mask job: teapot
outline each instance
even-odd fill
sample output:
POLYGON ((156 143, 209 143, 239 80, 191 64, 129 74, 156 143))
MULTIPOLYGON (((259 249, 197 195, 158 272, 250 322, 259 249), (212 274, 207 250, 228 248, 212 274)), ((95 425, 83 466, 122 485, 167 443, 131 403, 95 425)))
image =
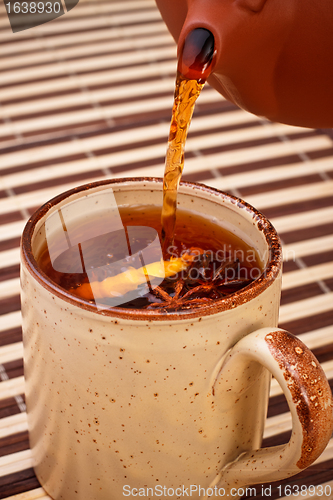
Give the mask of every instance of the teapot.
POLYGON ((155 0, 165 22, 173 37, 178 43, 178 53, 182 49, 185 39, 191 31, 197 28, 204 28, 212 33, 215 45, 214 68, 208 80, 211 86, 227 99, 241 108, 258 116, 262 116, 272 121, 298 126, 316 128, 333 128, 333 4, 331 0, 155 0))

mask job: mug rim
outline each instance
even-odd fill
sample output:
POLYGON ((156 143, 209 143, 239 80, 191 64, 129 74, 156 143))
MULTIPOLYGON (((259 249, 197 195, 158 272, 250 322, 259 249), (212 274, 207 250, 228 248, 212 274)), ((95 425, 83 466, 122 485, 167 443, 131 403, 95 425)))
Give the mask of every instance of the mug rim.
POLYGON ((268 248, 269 256, 261 275, 248 285, 226 297, 214 300, 210 303, 184 311, 160 311, 141 309, 128 309, 118 306, 102 309, 98 309, 95 304, 69 293, 55 283, 40 269, 32 251, 32 238, 37 224, 46 216, 50 209, 73 195, 100 187, 116 184, 125 186, 141 183, 149 183, 163 188, 163 179, 155 177, 125 177, 121 178, 105 179, 77 186, 54 197, 37 209, 29 219, 24 228, 21 239, 21 262, 27 269, 34 279, 44 288, 64 301, 87 311, 113 318, 152 321, 170 321, 186 319, 200 319, 204 316, 210 316, 223 311, 234 309, 238 306, 248 302, 259 295, 274 282, 281 269, 282 263, 282 251, 280 239, 274 227, 266 217, 251 205, 240 198, 217 189, 197 182, 181 181, 179 187, 181 193, 181 188, 192 189, 196 193, 204 193, 237 206, 239 210, 244 210, 253 220, 256 225, 257 230, 263 232, 268 248))

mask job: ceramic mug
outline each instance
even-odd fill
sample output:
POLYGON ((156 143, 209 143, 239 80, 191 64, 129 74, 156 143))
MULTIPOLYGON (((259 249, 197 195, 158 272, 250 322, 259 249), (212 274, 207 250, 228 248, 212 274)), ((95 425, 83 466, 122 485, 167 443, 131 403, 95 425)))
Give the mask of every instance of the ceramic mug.
MULTIPOLYGON (((29 220, 23 233, 21 251, 22 302, 26 396, 30 440, 36 475, 48 494, 54 499, 113 500, 134 496, 177 498, 184 496, 200 498, 231 496, 238 499, 244 486, 288 477, 309 466, 323 451, 332 433, 332 395, 326 378, 317 360, 302 342, 287 332, 277 328, 281 278, 281 247, 276 231, 265 217, 243 201, 212 188, 193 183, 181 182, 178 201, 180 206, 199 213, 226 227, 255 248, 263 263, 262 275, 245 288, 227 297, 192 310, 162 314, 153 310, 132 310, 116 306, 107 310, 69 294, 51 281, 40 269, 36 260, 52 231, 53 224, 45 223, 56 219, 56 214, 67 209, 67 224, 75 226, 77 218, 83 216, 82 199, 89 205, 90 196, 112 196, 118 206, 161 205, 163 180, 139 178, 109 180, 83 186, 60 195, 39 209, 29 220), (260 448, 265 423, 271 374, 278 380, 288 401, 292 416, 292 435, 289 443, 278 447, 260 448)), ((100 216, 106 216, 106 204, 100 203, 100 216)))

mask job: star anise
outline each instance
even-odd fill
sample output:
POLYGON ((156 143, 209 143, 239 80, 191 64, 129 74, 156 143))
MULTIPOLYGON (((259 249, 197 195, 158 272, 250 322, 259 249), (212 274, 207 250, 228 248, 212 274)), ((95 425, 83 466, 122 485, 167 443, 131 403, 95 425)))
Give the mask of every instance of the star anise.
POLYGON ((188 309, 199 306, 224 297, 248 284, 253 280, 240 277, 237 271, 239 267, 239 263, 238 259, 232 260, 226 259, 221 263, 217 262, 212 256, 204 253, 194 262, 189 267, 181 276, 177 276, 163 281, 162 286, 158 286, 151 291, 157 300, 150 303, 146 309, 158 309, 166 311, 174 311, 188 309), (230 276, 230 270, 233 277, 228 279, 228 272, 230 276))

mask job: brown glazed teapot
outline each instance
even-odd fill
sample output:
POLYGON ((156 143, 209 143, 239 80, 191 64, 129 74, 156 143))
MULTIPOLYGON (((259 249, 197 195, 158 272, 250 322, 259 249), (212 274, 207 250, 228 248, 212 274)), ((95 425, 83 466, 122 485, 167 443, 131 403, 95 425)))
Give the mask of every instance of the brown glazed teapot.
POLYGON ((197 27, 208 29, 214 35, 216 52, 214 70, 208 81, 219 92, 226 98, 246 110, 259 116, 263 116, 273 121, 312 128, 333 128, 333 0, 156 0, 157 5, 171 33, 181 48, 187 35, 197 27))

